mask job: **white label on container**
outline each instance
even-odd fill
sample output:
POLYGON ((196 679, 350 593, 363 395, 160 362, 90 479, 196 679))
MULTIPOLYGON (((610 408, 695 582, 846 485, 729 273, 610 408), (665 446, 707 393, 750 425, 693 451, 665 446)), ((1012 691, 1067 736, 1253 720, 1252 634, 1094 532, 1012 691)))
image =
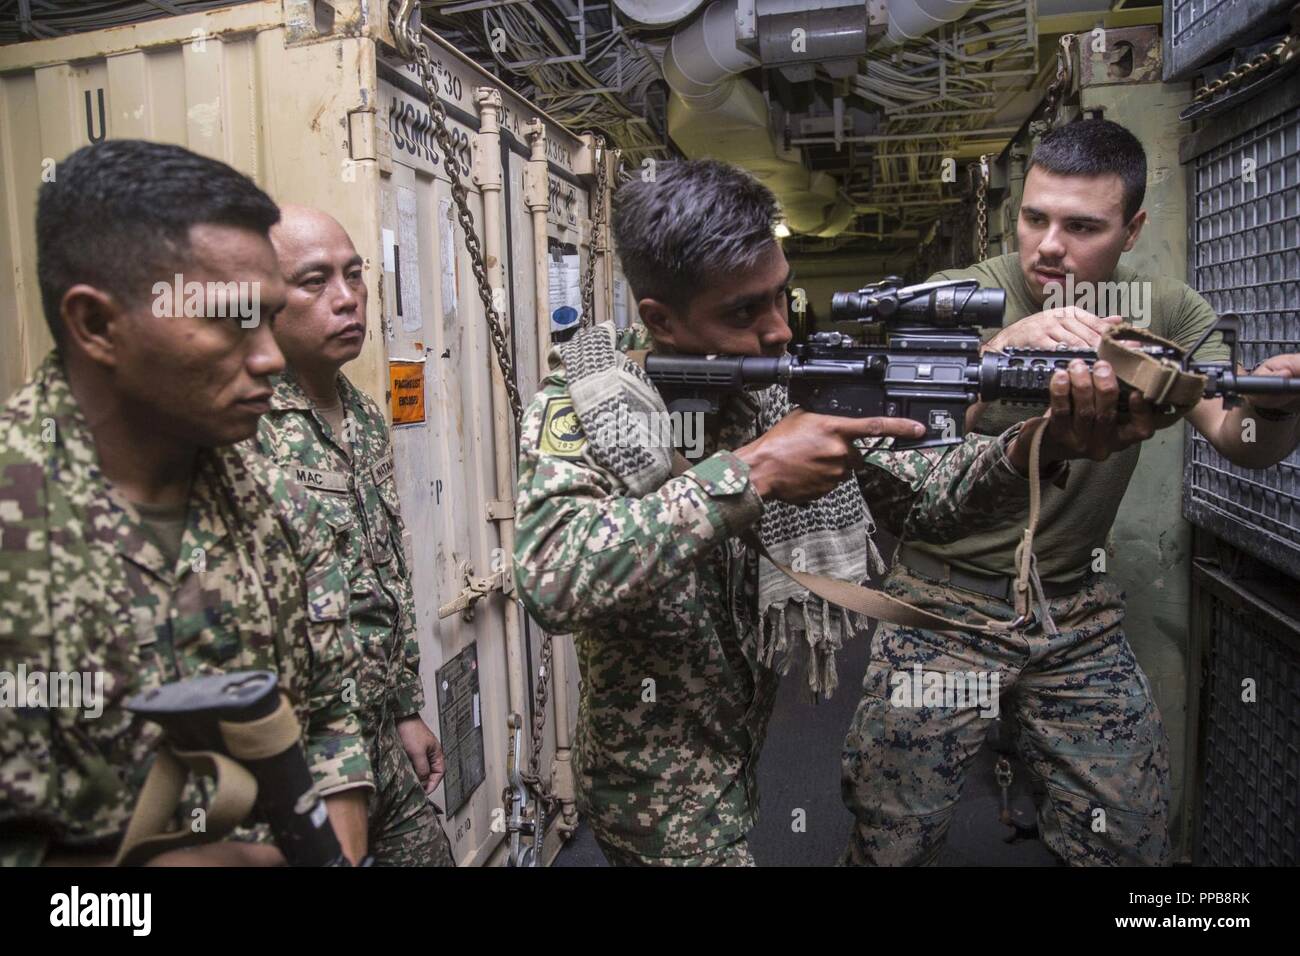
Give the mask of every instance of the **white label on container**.
POLYGON ((571 328, 581 320, 580 257, 575 255, 565 255, 557 259, 554 255, 548 258, 551 324, 552 332, 557 332, 571 328))
POLYGON ((421 289, 419 270, 419 250, 417 220, 417 198, 414 191, 405 187, 398 187, 397 197, 398 230, 399 242, 394 252, 395 264, 399 265, 400 298, 402 327, 407 332, 415 332, 422 328, 421 289))
POLYGON ((481 724, 480 701, 480 695, 476 692, 472 697, 472 713, 473 727, 478 728, 481 724))
POLYGON ((385 272, 390 273, 395 272, 395 248, 396 240, 394 232, 389 229, 382 229, 382 235, 383 257, 383 268, 385 272))
POLYGON ((452 199, 448 197, 439 200, 437 217, 440 253, 442 310, 445 327, 450 327, 456 317, 457 308, 455 227, 451 215, 452 199))

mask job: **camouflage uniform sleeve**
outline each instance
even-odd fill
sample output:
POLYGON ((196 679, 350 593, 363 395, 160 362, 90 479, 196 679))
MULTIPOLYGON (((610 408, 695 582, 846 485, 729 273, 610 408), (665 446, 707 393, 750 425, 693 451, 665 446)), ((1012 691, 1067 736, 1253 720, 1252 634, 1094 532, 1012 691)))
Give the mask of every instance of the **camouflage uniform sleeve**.
POLYGON ((360 787, 374 789, 373 775, 357 709, 356 683, 359 671, 360 648, 348 622, 348 582, 342 566, 332 546, 326 524, 316 515, 316 505, 307 494, 299 492, 305 515, 305 531, 299 542, 299 562, 307 590, 308 628, 313 657, 309 694, 309 722, 306 731, 306 755, 319 793, 326 795, 360 787))
MULTIPOLYGON (((1011 523, 1027 510, 1029 481, 1013 467, 1006 452, 1023 423, 1017 423, 995 438, 970 434, 961 444, 942 448, 895 450, 886 447, 889 439, 863 450, 867 468, 858 475, 861 488, 874 517, 894 534, 935 543, 948 543, 964 536, 1011 523)), ((1049 482, 1063 466, 1058 464, 1043 477, 1049 482)))
POLYGON ((31 389, 23 389, 0 412, 0 674, 11 683, 6 694, 0 694, 0 866, 39 865, 49 839, 42 835, 42 824, 56 822, 53 724, 49 710, 32 706, 20 707, 13 693, 20 667, 47 672, 54 668, 49 607, 51 571, 48 555, 48 506, 43 493, 46 469, 31 452, 35 439, 29 427, 33 416, 19 411, 31 412, 31 389))
POLYGON ((546 452, 540 443, 547 402, 566 395, 564 387, 552 384, 538 394, 526 412, 521 431, 514 570, 519 595, 534 618, 550 631, 567 631, 650 601, 719 543, 749 526, 761 516, 762 502, 749 481, 749 466, 729 452, 719 452, 640 499, 619 494, 612 478, 576 450, 570 458, 546 452))

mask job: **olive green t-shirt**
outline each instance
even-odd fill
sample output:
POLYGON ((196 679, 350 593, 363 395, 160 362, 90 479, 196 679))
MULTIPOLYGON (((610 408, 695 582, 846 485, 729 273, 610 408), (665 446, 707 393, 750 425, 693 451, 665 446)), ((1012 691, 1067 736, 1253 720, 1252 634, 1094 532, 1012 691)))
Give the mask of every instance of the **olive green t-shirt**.
MULTIPOLYGON (((1034 548, 1042 581, 1064 584, 1090 570, 1095 549, 1103 547, 1140 454, 1140 444, 1111 455, 1106 461, 1072 460, 1064 489, 1045 484, 1034 548)), ((1110 280, 1117 284, 1145 283, 1142 300, 1133 300, 1127 320, 1136 322, 1143 317, 1150 332, 1189 348, 1216 319, 1216 313, 1202 297, 1184 283, 1170 277, 1141 275, 1121 262, 1110 280), (1132 314, 1145 308, 1145 316, 1132 314)), ((910 545, 958 568, 988 574, 1015 575, 1014 552, 1028 520, 1027 507, 1021 519, 993 531, 975 534, 944 546, 915 541, 910 545)), ((962 269, 936 273, 929 281, 975 278, 982 287, 1001 287, 1007 291, 1004 327, 1044 309, 1033 300, 1015 252, 962 269)), ((975 423, 974 430, 985 435, 998 435, 1014 422, 1044 413, 1045 407, 989 403, 975 423)), ((1195 354, 1198 361, 1224 361, 1230 354, 1217 333, 1195 354)), ((1096 308, 1089 311, 1104 315, 1118 312, 1096 308)), ((986 329, 985 340, 998 330, 986 329)))
POLYGON ((168 558, 174 565, 179 558, 186 523, 188 502, 183 502, 176 505, 162 505, 131 502, 141 518, 143 531, 164 557, 168 558))

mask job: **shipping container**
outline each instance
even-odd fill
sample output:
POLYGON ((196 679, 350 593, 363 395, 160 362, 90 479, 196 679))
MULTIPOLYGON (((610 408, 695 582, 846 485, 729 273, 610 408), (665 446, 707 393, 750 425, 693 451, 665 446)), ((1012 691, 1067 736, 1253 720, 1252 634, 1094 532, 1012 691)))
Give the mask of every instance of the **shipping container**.
MULTIPOLYGON (((85 144, 131 136, 180 144, 245 171, 276 200, 324 208, 343 222, 364 258, 370 295, 364 353, 344 372, 394 417, 393 444, 415 590, 428 720, 447 748, 448 772, 440 798, 456 859, 463 865, 499 862, 505 853, 501 800, 507 781, 508 714, 520 713, 531 727, 532 688, 539 675, 542 636, 509 593, 515 443, 510 411, 500 399, 484 312, 418 71, 395 53, 382 5, 359 0, 268 0, 0 49, 0 304, 0 390, 7 396, 25 380, 51 346, 39 300, 33 223, 37 191, 55 163, 85 144)), ((578 276, 591 251, 595 152, 590 145, 425 31, 456 157, 464 165, 476 232, 486 252, 494 299, 507 317, 517 387, 526 402, 536 389, 554 308, 579 305, 578 276), (544 172, 528 191, 530 123, 544 130, 544 172), (484 110, 499 116, 500 136, 494 136, 484 110), (548 302, 538 303, 538 287, 549 284, 548 302)), ((570 641, 557 639, 542 766, 545 777, 557 747, 566 752, 576 712, 577 670, 570 641)), ((627 301, 611 254, 596 257, 595 317, 606 319, 615 300, 627 301)), ((553 826, 547 857, 559 847, 553 826)))

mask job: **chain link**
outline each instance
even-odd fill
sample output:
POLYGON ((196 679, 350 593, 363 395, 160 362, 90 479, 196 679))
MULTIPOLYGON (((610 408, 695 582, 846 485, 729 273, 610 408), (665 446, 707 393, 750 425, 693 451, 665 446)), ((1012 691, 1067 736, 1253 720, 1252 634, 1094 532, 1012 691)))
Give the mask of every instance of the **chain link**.
POLYGON ((594 301, 594 291, 596 252, 605 216, 605 195, 607 184, 607 167, 604 136, 597 135, 593 138, 596 160, 596 210, 591 218, 592 228, 591 246, 589 252, 586 271, 581 285, 582 307, 581 325, 586 326, 595 322, 594 301))
POLYGON ((1072 45, 1077 36, 1073 34, 1065 34, 1060 37, 1057 55, 1057 66, 1055 76, 1047 91, 1042 112, 1042 118, 1050 127, 1054 122, 1059 103, 1072 81, 1073 64, 1072 55, 1072 45))
POLYGON ((1278 65, 1291 59, 1300 47, 1300 36, 1289 35, 1267 51, 1260 53, 1247 62, 1231 70, 1226 74, 1203 87, 1194 96, 1194 102, 1201 103, 1213 98, 1223 92, 1234 87, 1253 74, 1271 65, 1278 65))
POLYGON ((980 156, 979 165, 979 177, 976 189, 976 214, 977 262, 982 262, 987 258, 989 238, 987 212, 987 192, 990 176, 989 153, 980 156))
MULTIPOLYGON (((534 695, 532 738, 532 751, 529 761, 529 770, 521 775, 522 780, 538 795, 547 816, 554 811, 559 802, 552 789, 549 781, 542 778, 540 765, 549 699, 549 684, 553 658, 553 642, 550 632, 545 632, 541 654, 542 660, 534 695)), ((539 847, 544 834, 544 816, 539 820, 538 843, 539 847)))
POLYGON ((460 163, 455 154, 455 147, 447 127, 447 114, 439 93, 428 48, 404 23, 394 23, 394 31, 402 31, 415 59, 432 118, 432 132, 443 154, 444 165, 450 181, 452 194, 479 295, 484 307, 492 347, 503 378, 507 397, 516 426, 520 424, 523 409, 522 400, 515 381, 515 373, 502 318, 496 310, 482 247, 476 234, 473 216, 468 203, 468 191, 462 180, 460 163))

